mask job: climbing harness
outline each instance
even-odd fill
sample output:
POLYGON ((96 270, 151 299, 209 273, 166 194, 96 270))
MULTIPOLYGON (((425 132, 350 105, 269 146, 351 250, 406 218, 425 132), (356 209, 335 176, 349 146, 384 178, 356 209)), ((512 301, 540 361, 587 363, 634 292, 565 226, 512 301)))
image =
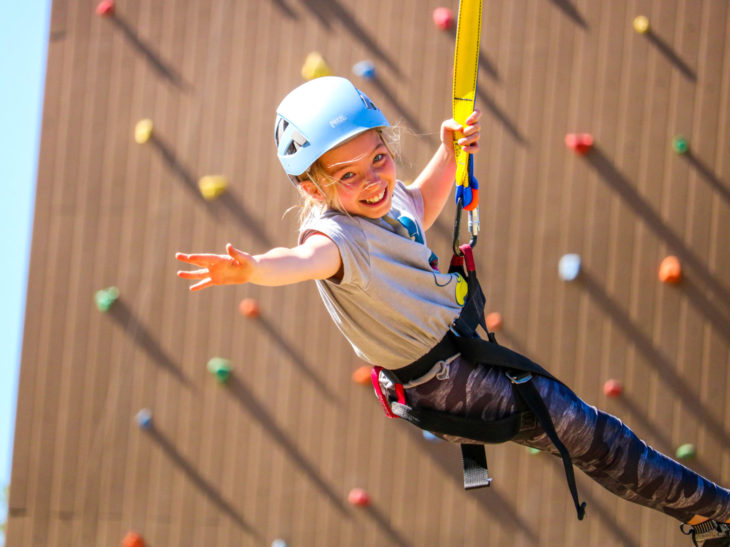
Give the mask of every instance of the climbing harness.
POLYGON ((559 438, 546 406, 532 380, 535 375, 559 381, 543 368, 526 357, 498 344, 493 333, 487 329, 484 317, 485 298, 477 278, 472 248, 467 243, 460 247, 460 254, 454 254, 449 271, 459 273, 465 277, 468 287, 467 298, 460 314, 441 341, 425 355, 407 366, 394 370, 373 366, 371 378, 376 394, 388 417, 405 419, 422 429, 438 434, 454 436, 473 441, 461 443, 465 489, 489 486, 492 480, 489 476, 484 443, 494 444, 509 441, 520 433, 533 430, 540 426, 554 444, 562 459, 567 481, 580 521, 584 517, 585 503, 579 502, 571 458, 567 449, 559 438), (458 354, 475 367, 483 365, 502 368, 512 385, 518 412, 506 418, 489 422, 428 409, 411 407, 407 403, 406 390, 431 379, 441 373, 446 362, 458 354), (483 340, 475 334, 479 325, 488 334, 488 340, 483 340), (386 391, 394 393, 395 397, 387 397, 386 391))
MULTIPOLYGON (((543 368, 526 357, 499 345, 493 333, 488 330, 484 316, 485 297, 477 279, 473 250, 479 233, 478 202, 478 183, 473 173, 473 157, 458 146, 455 138, 456 174, 456 214, 453 239, 453 256, 449 271, 458 273, 467 280, 467 297, 461 312, 441 341, 425 355, 408 365, 395 371, 373 366, 371 379, 376 393, 388 417, 405 419, 422 429, 438 434, 453 436, 472 441, 461 443, 465 489, 489 486, 493 479, 489 477, 484 443, 503 443, 521 433, 541 427, 557 449, 562 459, 567 480, 579 520, 585 515, 585 503, 579 502, 571 458, 567 449, 559 438, 547 408, 532 380, 535 375, 559 381, 543 368), (511 383, 518 412, 506 418, 489 422, 428 409, 411 407, 407 403, 406 390, 444 374, 447 362, 458 354, 475 367, 484 365, 501 368, 511 383), (468 226, 471 239, 468 244, 459 244, 462 209, 469 212, 468 226), (475 332, 480 325, 487 334, 488 340, 481 339, 475 332), (386 395, 385 391, 395 394, 393 398, 386 395)), ((453 118, 463 126, 474 109, 479 56, 479 41, 482 5, 481 0, 460 0, 455 52, 453 87, 453 118)))

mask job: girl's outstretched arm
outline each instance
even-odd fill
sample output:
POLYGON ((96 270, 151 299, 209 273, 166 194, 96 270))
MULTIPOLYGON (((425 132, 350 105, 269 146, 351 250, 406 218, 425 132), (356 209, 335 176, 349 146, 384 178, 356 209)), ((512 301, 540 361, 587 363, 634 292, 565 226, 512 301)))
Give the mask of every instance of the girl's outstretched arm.
POLYGON ((465 127, 460 126, 455 120, 450 119, 443 122, 441 128, 441 145, 427 165, 414 182, 412 186, 420 189, 424 203, 424 228, 428 229, 435 221, 441 212, 452 190, 456 169, 456 165, 453 144, 455 140, 466 151, 473 154, 479 151, 480 126, 479 121, 481 115, 480 111, 476 110, 467 119, 465 127))
POLYGON ((292 248, 275 248, 259 255, 252 255, 237 249, 229 243, 226 247, 227 254, 194 254, 176 253, 176 259, 199 267, 200 269, 189 271, 177 271, 180 278, 198 281, 190 287, 191 292, 217 285, 251 283, 268 286, 280 286, 315 279, 326 279, 334 276, 340 271, 341 259, 337 246, 327 237, 321 234, 313 234, 300 245, 292 248))

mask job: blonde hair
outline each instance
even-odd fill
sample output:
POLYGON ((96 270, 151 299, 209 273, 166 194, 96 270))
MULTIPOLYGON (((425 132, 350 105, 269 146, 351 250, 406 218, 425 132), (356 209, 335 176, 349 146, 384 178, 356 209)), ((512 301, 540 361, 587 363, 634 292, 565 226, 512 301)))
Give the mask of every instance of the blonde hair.
MULTIPOLYGON (((298 183, 297 188, 301 198, 301 203, 294 207, 299 207, 299 221, 300 227, 311 216, 317 216, 323 214, 328 208, 348 214, 343 208, 339 200, 337 189, 337 180, 328 174, 318 159, 306 172, 298 177, 299 182, 311 181, 315 186, 325 197, 324 201, 309 194, 298 183)), ((379 136, 391 157, 395 160, 398 152, 397 148, 400 138, 400 131, 398 127, 385 127, 373 129, 379 136)))

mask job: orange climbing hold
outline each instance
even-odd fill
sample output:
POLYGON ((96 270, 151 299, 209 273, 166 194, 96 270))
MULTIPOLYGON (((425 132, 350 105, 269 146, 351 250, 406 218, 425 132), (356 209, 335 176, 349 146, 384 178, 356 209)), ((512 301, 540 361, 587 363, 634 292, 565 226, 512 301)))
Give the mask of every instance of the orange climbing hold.
POLYGON ((502 326, 502 315, 498 312, 492 312, 487 315, 485 319, 486 325, 489 331, 496 332, 500 330, 502 326))
POLYGON ((133 531, 129 531, 125 536, 122 541, 121 547, 144 547, 144 541, 141 535, 133 531))
POLYGON ((676 256, 672 255, 668 256, 661 262, 659 270, 659 278, 663 283, 676 284, 682 279, 682 269, 680 261, 676 256))
POLYGON ((250 318, 257 318, 260 314, 260 308, 258 303, 255 299, 251 298, 244 298, 239 305, 239 312, 243 315, 250 318))
POLYGON ((372 367, 368 365, 363 365, 355 370, 352 375, 352 382, 363 385, 370 385, 371 383, 372 367))
POLYGON ((591 134, 587 133, 570 133, 565 136, 565 145, 577 154, 582 155, 587 153, 592 147, 594 142, 591 134))
POLYGON ((110 16, 114 15, 115 8, 115 4, 113 0, 102 0, 97 6, 96 13, 101 16, 110 16))
POLYGON ((353 488, 350 492, 348 496, 348 500, 350 504, 357 506, 365 507, 370 504, 370 498, 368 494, 364 489, 360 488, 353 488))

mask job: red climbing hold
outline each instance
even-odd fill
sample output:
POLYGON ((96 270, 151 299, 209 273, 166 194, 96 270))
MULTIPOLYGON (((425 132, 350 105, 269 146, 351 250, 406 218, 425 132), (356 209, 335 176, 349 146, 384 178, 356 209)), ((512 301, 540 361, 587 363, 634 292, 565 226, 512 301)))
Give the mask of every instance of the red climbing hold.
POLYGON ((250 318, 257 318, 260 314, 260 309, 258 304, 256 300, 252 298, 245 298, 240 302, 239 307, 239 312, 243 315, 250 318))
POLYGON ((125 536, 122 541, 122 547, 144 547, 144 541, 141 535, 133 531, 129 531, 125 536))
POLYGON ((617 380, 613 379, 609 379, 604 383, 603 390, 605 395, 609 397, 617 397, 622 394, 623 387, 621 382, 617 380))
POLYGON ((587 133, 570 133, 565 136, 565 145, 577 154, 582 155, 588 152, 593 147, 593 138, 591 134, 587 133))
POLYGON ((679 259, 675 256, 669 255, 661 262, 659 270, 659 278, 663 283, 676 284, 682 279, 682 268, 679 259))
POLYGON ((368 494, 364 489, 360 488, 353 488, 350 492, 348 496, 348 500, 350 504, 363 507, 370 505, 370 498, 368 494))
POLYGON ((448 30, 452 28, 454 23, 454 15, 451 9, 444 7, 437 7, 433 12, 433 20, 435 24, 439 29, 444 30, 448 30))
POLYGON ((97 6, 96 13, 101 16, 110 16, 114 15, 115 5, 113 0, 102 0, 97 6))

